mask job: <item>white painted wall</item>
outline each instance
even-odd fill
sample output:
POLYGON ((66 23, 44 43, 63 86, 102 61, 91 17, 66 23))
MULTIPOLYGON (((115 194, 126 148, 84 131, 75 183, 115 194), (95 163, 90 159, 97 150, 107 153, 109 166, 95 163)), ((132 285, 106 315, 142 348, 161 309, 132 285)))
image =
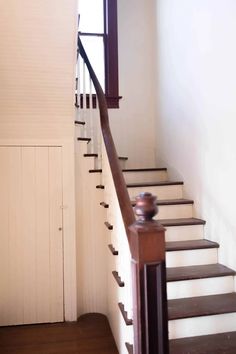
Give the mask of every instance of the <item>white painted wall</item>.
POLYGON ((236 48, 235 44, 236 24, 236 2, 232 0, 156 0, 157 28, 157 64, 158 68, 157 103, 159 113, 157 123, 157 150, 159 154, 159 160, 164 161, 166 165, 171 167, 172 176, 184 178, 186 195, 195 199, 196 216, 201 217, 207 220, 206 237, 220 242, 220 261, 236 269, 235 248, 236 244, 235 206, 236 190, 235 186, 236 174, 236 141, 235 137, 236 123, 236 48))
POLYGON ((119 74, 120 94, 123 98, 120 101, 120 110, 110 110, 110 118, 112 130, 117 147, 119 155, 128 156, 129 160, 126 166, 153 166, 155 162, 154 135, 155 102, 153 93, 155 88, 155 78, 153 74, 155 49, 154 51, 154 33, 155 25, 154 21, 155 17, 154 9, 155 0, 118 0, 118 34, 119 56, 119 74))
POLYGON ((75 252, 75 204, 74 181, 74 100, 76 45, 77 0, 41 0, 37 1, 21 0, 0 1, 0 11, 1 15, 0 28, 0 41, 1 45, 0 58, 0 145, 9 146, 62 146, 62 170, 64 210, 63 214, 64 256, 64 280, 65 320, 76 320, 76 275, 75 252))

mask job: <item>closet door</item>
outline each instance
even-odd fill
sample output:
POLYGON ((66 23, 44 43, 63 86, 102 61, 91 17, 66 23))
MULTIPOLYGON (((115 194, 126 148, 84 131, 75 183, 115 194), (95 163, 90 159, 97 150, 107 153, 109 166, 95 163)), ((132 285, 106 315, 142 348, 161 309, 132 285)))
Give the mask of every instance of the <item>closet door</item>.
POLYGON ((62 174, 61 147, 30 147, 20 146, 18 147, 0 147, 0 326, 23 324, 64 321, 63 299, 63 236, 62 213, 62 174))

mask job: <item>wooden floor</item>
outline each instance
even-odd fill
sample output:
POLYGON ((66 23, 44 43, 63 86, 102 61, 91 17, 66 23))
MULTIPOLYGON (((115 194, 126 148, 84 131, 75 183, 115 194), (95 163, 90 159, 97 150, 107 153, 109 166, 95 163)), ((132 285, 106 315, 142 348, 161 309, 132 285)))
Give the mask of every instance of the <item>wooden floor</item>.
POLYGON ((111 332, 108 322, 105 316, 96 314, 90 314, 81 317, 76 323, 66 323, 24 326, 8 327, 0 327, 0 354, 85 354, 118 354, 111 332))

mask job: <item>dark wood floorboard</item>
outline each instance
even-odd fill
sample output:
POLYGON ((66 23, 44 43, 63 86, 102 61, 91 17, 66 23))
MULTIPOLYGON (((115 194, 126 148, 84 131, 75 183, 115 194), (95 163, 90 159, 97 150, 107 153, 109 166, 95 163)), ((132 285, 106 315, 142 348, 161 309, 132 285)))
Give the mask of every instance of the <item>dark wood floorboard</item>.
POLYGON ((169 320, 174 320, 193 317, 206 316, 222 314, 236 312, 236 293, 231 293, 227 294, 210 295, 197 297, 178 299, 169 300, 168 303, 169 316, 169 320))
POLYGON ((170 354, 236 354, 236 332, 230 332, 232 333, 227 333, 212 335, 195 337, 179 339, 170 341, 170 354))
POLYGON ((49 324, 8 327, 0 327, 0 353, 3 354, 85 354, 118 354, 116 346, 107 320, 105 316, 97 314, 90 314, 81 317, 78 322, 68 323, 49 324))

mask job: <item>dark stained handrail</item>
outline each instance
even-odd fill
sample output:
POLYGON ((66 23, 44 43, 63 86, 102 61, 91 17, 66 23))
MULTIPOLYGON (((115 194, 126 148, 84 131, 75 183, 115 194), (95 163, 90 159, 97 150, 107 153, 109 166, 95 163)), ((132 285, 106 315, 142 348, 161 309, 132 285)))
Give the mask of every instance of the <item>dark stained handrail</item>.
POLYGON ((123 174, 120 165, 113 138, 110 129, 108 111, 106 99, 105 95, 97 77, 91 65, 79 36, 78 37, 78 46, 79 52, 84 61, 86 65, 95 88, 98 100, 100 115, 101 128, 107 154, 111 170, 116 191, 120 207, 123 220, 127 234, 129 240, 129 227, 135 222, 135 218, 133 210, 130 202, 130 198, 127 189, 123 174))
MULTIPOLYGON (((124 178, 119 162, 109 124, 108 110, 105 95, 87 56, 80 39, 78 35, 78 50, 86 65, 95 88, 99 104, 101 127, 103 137, 117 196, 130 248, 132 260, 133 317, 132 323, 134 327, 134 354, 169 354, 168 333, 168 325, 166 283, 165 246, 165 228, 152 218, 157 214, 156 198, 148 193, 143 193, 136 197, 136 201, 135 212, 138 220, 136 221, 124 178)), ((120 309, 125 313, 123 310, 123 305, 119 304, 120 309)))

